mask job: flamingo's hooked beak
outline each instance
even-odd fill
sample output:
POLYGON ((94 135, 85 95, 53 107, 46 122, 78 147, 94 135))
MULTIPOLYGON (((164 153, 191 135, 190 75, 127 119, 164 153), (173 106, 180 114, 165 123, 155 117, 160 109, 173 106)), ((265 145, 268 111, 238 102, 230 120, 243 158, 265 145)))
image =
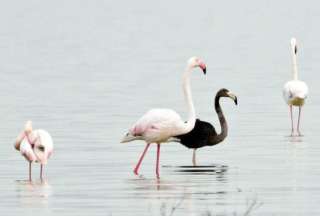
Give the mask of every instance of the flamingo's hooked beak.
POLYGON ((295 38, 292 38, 291 41, 291 45, 295 55, 297 54, 297 42, 295 38))
POLYGON ((205 75, 206 73, 206 68, 207 68, 205 64, 202 62, 199 64, 199 66, 202 70, 205 75))
POLYGON ((237 105, 238 104, 237 100, 237 96, 231 92, 228 92, 228 96, 233 99, 235 104, 237 105))

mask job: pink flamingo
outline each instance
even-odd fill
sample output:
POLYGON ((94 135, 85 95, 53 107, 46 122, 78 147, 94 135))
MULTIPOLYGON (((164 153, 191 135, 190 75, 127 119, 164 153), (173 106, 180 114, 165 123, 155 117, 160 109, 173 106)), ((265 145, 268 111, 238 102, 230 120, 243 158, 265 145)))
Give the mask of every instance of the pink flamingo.
POLYGON ((188 133, 194 128, 195 122, 195 111, 193 103, 192 98, 190 87, 190 74, 193 68, 200 67, 203 71, 205 75, 206 71, 206 66, 204 62, 197 57, 193 57, 189 59, 189 60, 185 71, 183 75, 183 90, 184 94, 188 107, 189 117, 187 122, 183 121, 178 113, 170 109, 154 109, 150 110, 144 115, 133 125, 129 131, 124 137, 121 142, 123 143, 128 142, 135 140, 144 140, 147 144, 139 160, 134 169, 134 173, 138 175, 139 168, 144 157, 151 143, 157 143, 157 148, 156 171, 157 178, 159 178, 159 168, 160 148, 160 144, 167 141, 171 137, 179 135, 188 133))
POLYGON ((15 149, 19 151, 25 158, 29 163, 29 181, 33 180, 32 179, 31 174, 31 166, 32 162, 38 162, 41 164, 40 169, 40 179, 43 180, 43 166, 47 164, 47 162, 53 151, 53 143, 52 139, 50 135, 47 131, 41 129, 33 130, 31 121, 27 121, 24 129, 17 137, 15 143, 15 149))

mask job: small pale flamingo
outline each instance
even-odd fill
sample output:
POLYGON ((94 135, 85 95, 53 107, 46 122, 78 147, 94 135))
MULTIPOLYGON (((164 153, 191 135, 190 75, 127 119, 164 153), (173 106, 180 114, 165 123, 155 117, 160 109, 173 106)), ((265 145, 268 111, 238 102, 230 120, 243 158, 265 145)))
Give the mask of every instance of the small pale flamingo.
POLYGON ((183 90, 186 101, 188 106, 189 116, 188 121, 183 121, 178 113, 170 109, 154 109, 150 110, 144 115, 135 123, 124 137, 121 142, 129 142, 135 140, 144 140, 147 144, 139 160, 134 169, 134 173, 138 175, 139 168, 144 157, 151 143, 157 143, 157 149, 156 172, 157 178, 159 178, 159 168, 160 148, 160 144, 165 142, 171 137, 187 133, 192 130, 195 124, 195 111, 193 103, 192 98, 190 87, 190 75, 193 68, 200 67, 203 71, 205 75, 206 71, 206 65, 200 58, 196 57, 189 58, 189 60, 185 71, 183 75, 183 90))
POLYGON ((300 127, 300 119, 302 106, 303 106, 307 97, 308 93, 308 87, 305 82, 301 81, 298 79, 297 58, 297 43, 295 38, 292 38, 291 41, 292 56, 293 66, 293 80, 287 82, 284 86, 283 91, 283 95, 284 99, 289 106, 290 115, 291 119, 291 136, 295 135, 294 134, 294 127, 293 120, 292 107, 294 106, 298 106, 299 108, 299 113, 297 126, 297 130, 298 136, 301 136, 300 127))
POLYGON ((31 168, 32 162, 36 162, 40 163, 40 179, 43 180, 43 166, 46 165, 49 158, 53 152, 53 143, 52 139, 50 135, 47 131, 41 129, 33 130, 31 121, 27 121, 24 129, 17 137, 15 143, 15 149, 19 151, 25 158, 29 163, 29 181, 32 181, 31 168))

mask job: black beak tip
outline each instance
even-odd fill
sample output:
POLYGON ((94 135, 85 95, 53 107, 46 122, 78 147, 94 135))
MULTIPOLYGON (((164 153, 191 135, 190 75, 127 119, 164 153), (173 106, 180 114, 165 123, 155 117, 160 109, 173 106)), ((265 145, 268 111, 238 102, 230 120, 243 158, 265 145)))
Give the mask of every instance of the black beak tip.
POLYGON ((237 106, 238 104, 237 96, 234 101, 237 106))
POLYGON ((204 74, 206 74, 206 68, 204 68, 203 71, 204 74))

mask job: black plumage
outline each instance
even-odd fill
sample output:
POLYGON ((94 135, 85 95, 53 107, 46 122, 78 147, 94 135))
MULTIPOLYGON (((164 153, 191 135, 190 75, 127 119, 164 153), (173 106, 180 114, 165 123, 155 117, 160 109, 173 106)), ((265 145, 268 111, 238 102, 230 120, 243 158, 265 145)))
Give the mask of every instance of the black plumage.
POLYGON ((200 119, 196 119, 196 121, 195 126, 193 130, 186 134, 175 137, 180 140, 180 143, 188 148, 199 148, 210 145, 209 144, 208 142, 208 138, 211 134, 211 136, 216 136, 217 134, 215 128, 209 122, 201 121, 200 119))

